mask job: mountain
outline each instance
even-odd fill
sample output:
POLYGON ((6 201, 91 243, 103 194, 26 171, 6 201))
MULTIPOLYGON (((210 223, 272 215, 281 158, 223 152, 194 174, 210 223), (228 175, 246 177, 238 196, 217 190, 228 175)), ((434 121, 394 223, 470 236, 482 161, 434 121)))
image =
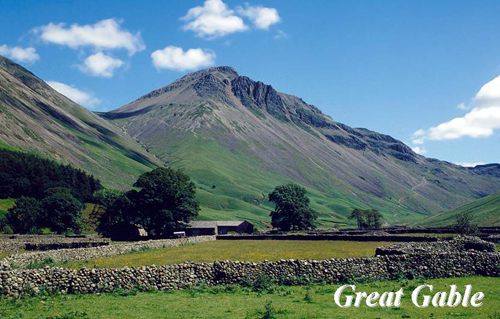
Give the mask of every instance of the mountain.
POLYGON ((480 199, 458 208, 454 210, 434 215, 417 224, 424 226, 451 226, 456 224, 457 216, 466 213, 470 213, 472 216, 472 221, 480 226, 500 226, 500 192, 480 199))
POLYGON ((389 136, 362 128, 353 128, 336 121, 296 96, 278 92, 271 86, 238 74, 233 68, 224 66, 207 69, 189 74, 169 85, 149 93, 118 109, 101 115, 121 128, 145 146, 147 150, 172 166, 184 169, 198 184, 198 196, 203 208, 201 219, 243 219, 259 222, 269 221, 269 213, 272 208, 266 199, 266 194, 279 184, 294 181, 306 186, 312 199, 312 207, 320 213, 320 222, 325 226, 349 222, 348 217, 353 207, 376 208, 383 213, 386 221, 392 223, 419 220, 435 213, 451 209, 500 190, 499 167, 494 167, 490 170, 470 169, 446 162, 426 158, 413 152, 407 145, 389 136))
POLYGON ((8 59, 0 56, 0 147, 7 147, 15 149, 35 151, 55 160, 66 163, 70 163, 94 175, 102 180, 105 185, 119 188, 123 188, 132 184, 139 174, 161 164, 153 155, 147 153, 141 146, 118 128, 52 89, 49 85, 24 68, 8 59))

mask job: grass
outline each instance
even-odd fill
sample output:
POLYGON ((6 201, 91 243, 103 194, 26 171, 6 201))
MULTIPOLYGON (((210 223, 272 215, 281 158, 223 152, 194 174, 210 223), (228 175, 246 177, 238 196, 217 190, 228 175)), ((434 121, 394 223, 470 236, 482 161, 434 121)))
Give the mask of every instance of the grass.
POLYGON ((250 289, 233 286, 194 289, 179 291, 151 292, 119 292, 110 294, 72 295, 34 297, 11 300, 6 298, 0 299, 0 317, 5 318, 156 318, 369 318, 452 318, 456 317, 473 318, 500 318, 500 278, 478 277, 444 279, 376 282, 356 285, 357 291, 375 292, 394 291, 403 288, 405 293, 400 308, 370 308, 364 304, 357 308, 340 308, 334 303, 333 294, 340 285, 322 285, 306 287, 289 287, 279 286, 264 292, 255 292, 250 289), (418 308, 410 301, 411 292, 418 286, 424 283, 434 285, 434 291, 447 291, 449 285, 456 284, 463 293, 464 285, 472 284, 474 293, 480 291, 484 293, 483 306, 476 308, 459 306, 455 308, 418 308))
POLYGON ((127 266, 160 265, 181 263, 186 261, 199 262, 210 262, 218 260, 259 261, 267 260, 271 261, 283 259, 313 259, 320 260, 332 258, 344 258, 373 256, 377 247, 392 243, 368 242, 333 241, 305 241, 283 240, 276 241, 266 240, 248 240, 226 241, 221 240, 212 242, 169 248, 152 249, 144 252, 135 252, 123 255, 86 261, 67 262, 62 266, 73 268, 88 267, 111 268, 127 266))
POLYGON ((464 206, 458 208, 454 210, 434 215, 418 223, 418 224, 426 226, 445 226, 454 225, 456 222, 458 214, 469 213, 473 216, 473 222, 478 224, 480 226, 500 226, 500 192, 492 195, 482 198, 464 206))
POLYGON ((16 199, 8 198, 6 199, 0 199, 0 211, 6 211, 10 208, 14 206, 15 200, 16 199))
MULTIPOLYGON (((248 220, 260 228, 264 227, 264 222, 270 222, 270 212, 275 207, 267 201, 267 195, 278 185, 293 181, 284 174, 266 168, 266 163, 249 151, 249 145, 235 145, 235 149, 231 151, 209 136, 203 136, 203 132, 197 132, 197 138, 193 135, 162 131, 148 138, 147 144, 153 145, 151 151, 173 168, 182 169, 197 183, 197 198, 202 208, 199 218, 203 220, 248 220)), ((346 224, 354 225, 354 221, 347 219, 354 207, 377 209, 383 213, 386 221, 390 223, 406 221, 415 221, 427 217, 400 207, 397 217, 392 213, 397 201, 390 201, 366 194, 360 198, 353 195, 353 190, 339 181, 327 176, 313 165, 305 165, 304 170, 301 174, 308 177, 314 187, 305 185, 311 200, 311 207, 319 213, 318 224, 324 229, 346 224)), ((115 121, 119 126, 126 125, 127 118, 115 121)), ((275 145, 285 148, 288 153, 290 145, 275 145)), ((151 111, 147 116, 162 116, 151 111)))

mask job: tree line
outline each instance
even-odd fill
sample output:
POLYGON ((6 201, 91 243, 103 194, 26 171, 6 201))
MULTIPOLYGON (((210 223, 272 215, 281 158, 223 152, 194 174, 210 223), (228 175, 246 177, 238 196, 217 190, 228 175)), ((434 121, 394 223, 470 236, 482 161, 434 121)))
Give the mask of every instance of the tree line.
MULTIPOLYGON (((171 235, 174 230, 183 229, 199 214, 200 206, 195 198, 196 186, 184 172, 167 167, 157 168, 140 176, 129 191, 121 191, 103 188, 99 180, 81 170, 74 168, 70 165, 62 165, 34 154, 4 150, 0 150, 0 198, 12 197, 17 198, 14 205, 7 213, 3 220, 17 233, 38 233, 43 227, 58 233, 78 233, 82 230, 81 216, 85 201, 95 204, 90 217, 95 224, 97 231, 105 236, 109 236, 120 225, 141 225, 150 235, 159 237, 171 235)), ((268 196, 269 201, 275 205, 275 209, 270 213, 273 227, 285 231, 315 229, 318 213, 311 208, 306 189, 296 184, 291 183, 278 186, 268 196)), ((381 227, 381 215, 379 211, 355 209, 350 218, 356 218, 360 229, 381 227)))
POLYGON ((0 149, 0 198, 18 198, 22 196, 26 196, 38 199, 45 197, 47 190, 60 187, 68 189, 75 198, 82 202, 88 202, 92 200, 93 193, 102 188, 101 182, 96 178, 79 169, 75 168, 70 165, 63 165, 49 159, 44 158, 34 153, 29 153, 0 149))
POLYGON ((63 165, 34 153, 27 153, 0 149, 0 198, 16 198, 15 204, 7 213, 3 214, 0 224, 4 231, 19 233, 39 233, 44 227, 58 233, 77 233, 82 229, 81 214, 84 207, 83 203, 92 201, 94 193, 103 188, 100 181, 82 170, 74 168, 70 165, 63 165))

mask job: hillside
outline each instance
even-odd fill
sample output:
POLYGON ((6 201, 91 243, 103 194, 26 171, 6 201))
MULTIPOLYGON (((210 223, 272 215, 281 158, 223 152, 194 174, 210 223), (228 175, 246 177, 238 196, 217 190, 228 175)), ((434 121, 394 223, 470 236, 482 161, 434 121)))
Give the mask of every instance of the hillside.
POLYGON ((119 129, 83 107, 73 102, 53 89, 43 81, 27 70, 6 58, 0 56, 0 147, 37 152, 63 163, 70 163, 98 177, 106 185, 121 188, 131 185, 139 174, 150 169, 160 163, 154 156, 150 155, 138 144, 119 129))
POLYGON ((320 220, 325 227, 347 222, 347 217, 353 207, 369 207, 379 209, 389 223, 420 220, 434 213, 451 209, 500 190, 499 167, 493 166, 486 170, 467 168, 418 155, 403 143, 389 136, 361 128, 353 128, 335 121, 298 97, 278 92, 271 86, 240 75, 231 67, 216 67, 189 74, 169 85, 154 91, 116 110, 102 115, 142 143, 148 150, 173 167, 182 168, 198 183, 199 197, 203 207, 201 218, 216 219, 247 219, 255 222, 268 221, 271 208, 265 197, 278 184, 294 181, 308 187, 314 209, 320 212, 320 220))
POLYGON ((473 222, 485 227, 490 226, 500 226, 500 193, 496 193, 463 206, 451 211, 440 213, 426 219, 419 223, 419 225, 426 226, 450 226, 455 224, 459 215, 465 213, 470 213, 473 217, 473 222))

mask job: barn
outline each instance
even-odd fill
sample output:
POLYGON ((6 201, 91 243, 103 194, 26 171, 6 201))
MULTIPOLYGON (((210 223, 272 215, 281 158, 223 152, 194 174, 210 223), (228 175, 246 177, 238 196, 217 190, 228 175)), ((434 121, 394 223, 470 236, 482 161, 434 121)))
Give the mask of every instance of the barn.
POLYGON ((193 221, 185 231, 187 236, 213 235, 222 234, 227 234, 231 232, 240 233, 252 233, 254 229, 254 225, 246 221, 193 221))

